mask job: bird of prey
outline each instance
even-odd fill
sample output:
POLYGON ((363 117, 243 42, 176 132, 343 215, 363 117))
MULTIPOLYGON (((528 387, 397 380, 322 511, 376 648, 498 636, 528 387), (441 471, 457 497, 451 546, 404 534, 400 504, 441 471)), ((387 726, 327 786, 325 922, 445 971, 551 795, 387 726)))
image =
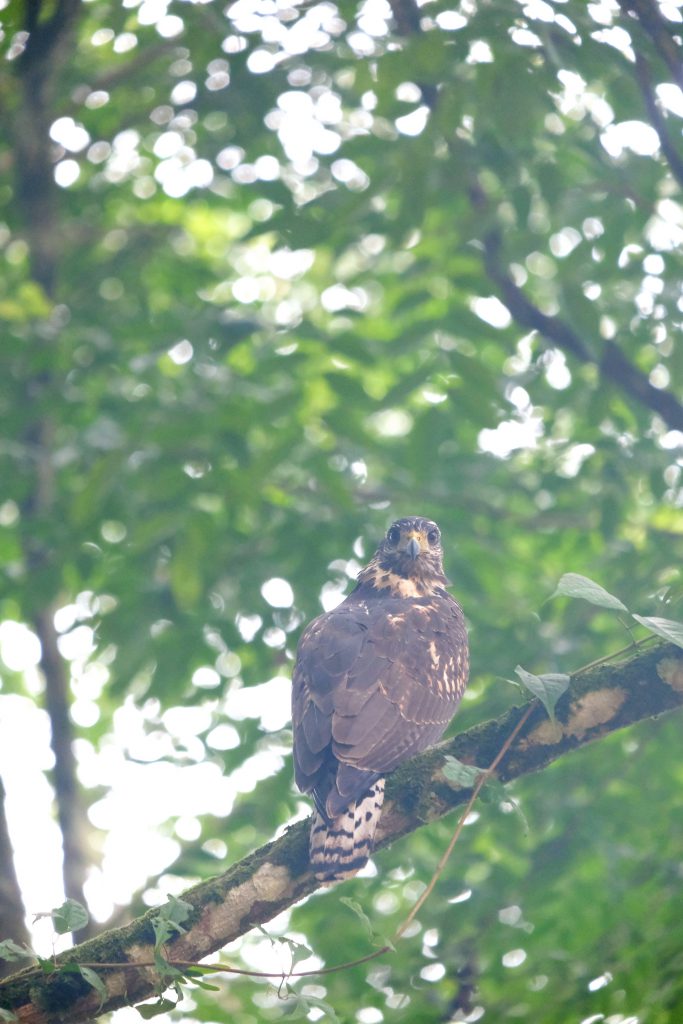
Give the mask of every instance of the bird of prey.
POLYGON ((318 881, 329 884, 353 876, 369 859, 383 801, 385 776, 401 763, 439 740, 456 710, 467 682, 469 661, 465 621, 459 604, 444 588, 449 584, 443 570, 441 536, 438 526, 428 519, 412 516, 394 521, 369 564, 360 571, 354 591, 335 609, 319 616, 307 626, 299 643, 293 677, 292 707, 295 779, 300 790, 313 796, 316 811, 310 836, 310 859, 318 881))

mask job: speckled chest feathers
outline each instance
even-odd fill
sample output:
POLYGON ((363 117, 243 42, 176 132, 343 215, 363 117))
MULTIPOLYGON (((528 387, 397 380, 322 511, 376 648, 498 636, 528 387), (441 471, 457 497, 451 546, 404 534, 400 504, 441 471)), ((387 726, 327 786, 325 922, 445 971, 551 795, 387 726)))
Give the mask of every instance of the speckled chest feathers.
POLYGON ((411 516, 393 523, 369 564, 360 572, 356 588, 337 608, 312 621, 301 636, 293 677, 292 713, 293 717, 295 780, 302 791, 313 795, 316 811, 311 832, 310 858, 319 881, 330 884, 355 874, 369 859, 381 811, 385 775, 404 761, 439 740, 455 712, 467 682, 469 665, 467 637, 462 609, 445 588, 440 531, 433 521, 411 516))

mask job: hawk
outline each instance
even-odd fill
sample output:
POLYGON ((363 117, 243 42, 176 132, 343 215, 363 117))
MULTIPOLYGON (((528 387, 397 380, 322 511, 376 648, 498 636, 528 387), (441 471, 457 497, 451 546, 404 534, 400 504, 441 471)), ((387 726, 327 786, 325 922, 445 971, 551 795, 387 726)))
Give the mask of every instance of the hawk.
POLYGON ((317 879, 328 884, 353 876, 369 859, 382 806, 385 776, 401 763, 439 740, 457 708, 467 682, 469 663, 467 633, 460 604, 444 589, 449 584, 443 570, 441 536, 437 524, 419 516, 394 521, 369 564, 359 572, 356 587, 337 608, 316 618, 306 628, 299 643, 293 677, 292 707, 295 779, 300 790, 313 796, 316 809, 310 837, 310 857, 317 879))

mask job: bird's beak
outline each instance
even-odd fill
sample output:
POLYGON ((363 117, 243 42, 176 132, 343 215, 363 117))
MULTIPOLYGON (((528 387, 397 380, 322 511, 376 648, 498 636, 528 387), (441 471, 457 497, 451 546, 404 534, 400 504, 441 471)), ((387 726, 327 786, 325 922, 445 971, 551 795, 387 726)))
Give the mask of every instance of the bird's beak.
POLYGON ((419 540, 413 536, 409 541, 406 547, 406 552, 411 559, 415 560, 418 556, 420 554, 421 548, 419 540))

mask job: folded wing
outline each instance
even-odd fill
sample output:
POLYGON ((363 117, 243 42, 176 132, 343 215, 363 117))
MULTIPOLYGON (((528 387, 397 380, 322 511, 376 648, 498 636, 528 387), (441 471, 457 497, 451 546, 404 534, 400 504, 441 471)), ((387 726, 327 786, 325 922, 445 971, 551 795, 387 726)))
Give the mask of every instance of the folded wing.
POLYGON ((359 601, 348 599, 338 608, 314 620, 301 638, 293 681, 293 719, 295 738, 295 775, 300 790, 313 793, 320 813, 331 820, 353 800, 361 797, 378 778, 440 738, 458 706, 467 678, 468 665, 466 632, 462 612, 454 599, 444 591, 426 598, 359 601))

